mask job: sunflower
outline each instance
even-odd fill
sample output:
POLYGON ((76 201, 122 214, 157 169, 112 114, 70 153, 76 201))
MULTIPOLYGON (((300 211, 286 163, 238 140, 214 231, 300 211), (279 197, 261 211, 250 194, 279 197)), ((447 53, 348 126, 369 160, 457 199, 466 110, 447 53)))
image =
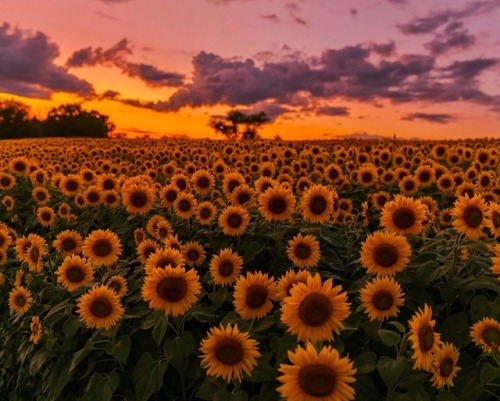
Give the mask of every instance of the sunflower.
POLYGON ((5 251, 8 249, 12 242, 12 239, 7 229, 0 228, 0 250, 4 250, 5 251))
POLYGON ((306 268, 307 269, 317 266, 321 256, 319 243, 315 237, 311 235, 302 236, 300 233, 288 242, 287 255, 294 265, 302 269, 306 268))
POLYGON ((164 244, 165 248, 171 248, 180 252, 183 245, 181 241, 178 239, 177 235, 170 235, 165 241, 164 239, 164 244))
POLYGON ((247 210, 240 206, 230 206, 223 210, 218 219, 218 222, 223 231, 225 235, 237 236, 242 235, 245 230, 249 224, 250 218, 249 214, 247 210))
POLYGON ((30 291, 21 286, 15 286, 9 294, 9 306, 11 311, 20 315, 24 314, 30 307, 33 301, 32 295, 30 291))
POLYGON ((107 191, 102 191, 102 195, 103 203, 106 206, 111 208, 115 208, 119 206, 120 204, 120 197, 119 193, 115 190, 105 190, 107 191))
POLYGON ((30 329, 31 333, 29 339, 29 340, 35 344, 38 344, 42 333, 43 331, 42 325, 39 320, 39 316, 33 316, 30 325, 30 329))
POLYGON ((457 366, 457 364, 459 357, 459 351, 453 344, 444 342, 434 354, 433 365, 431 369, 432 376, 431 381, 433 386, 438 389, 443 389, 444 386, 451 387, 454 385, 453 380, 461 368, 457 366))
POLYGON ((128 288, 126 279, 122 276, 118 275, 114 275, 116 276, 112 276, 107 282, 106 285, 115 292, 118 297, 121 298, 127 293, 128 288))
POLYGON ((287 401, 347 401, 355 399, 355 391, 351 384, 356 381, 354 376, 356 371, 351 360, 347 357, 341 358, 337 350, 330 346, 324 346, 318 353, 313 344, 308 342, 305 348, 299 347, 294 351, 288 351, 288 358, 293 365, 281 364, 278 370, 281 374, 277 379, 282 385, 276 389, 287 401))
POLYGON ((369 316, 371 321, 378 320, 383 321, 390 317, 397 317, 399 312, 399 308, 404 302, 403 298, 404 294, 401 290, 400 286, 392 277, 386 277, 382 278, 375 278, 372 282, 368 282, 363 289, 360 290, 360 297, 362 305, 365 309, 365 313, 369 316))
POLYGON ((193 187, 194 191, 200 194, 205 195, 209 193, 215 184, 215 180, 213 176, 209 171, 205 170, 198 170, 192 175, 191 180, 193 187))
POLYGON ((43 205, 47 203, 51 198, 51 197, 48 191, 45 187, 35 187, 32 192, 32 195, 34 199, 38 205, 43 205))
POLYGON ((169 184, 161 189, 160 194, 160 201, 163 206, 172 206, 177 198, 178 194, 179 196, 180 191, 175 185, 171 184, 169 184))
POLYGON ((229 199, 229 195, 239 186, 246 184, 246 182, 244 176, 238 172, 230 172, 225 175, 223 179, 222 186, 222 190, 227 199, 228 197, 229 199))
POLYGON ((194 197, 191 193, 182 192, 178 194, 178 195, 174 203, 175 212, 180 218, 184 219, 188 219, 194 215, 197 205, 196 199, 194 197))
POLYGON ((424 187, 432 185, 435 180, 435 173, 433 167, 432 167, 428 165, 420 165, 416 170, 414 174, 415 178, 418 180, 418 184, 420 187, 424 187))
POLYGON ((58 275, 57 281, 63 285, 70 292, 76 291, 78 289, 91 283, 93 279, 93 271, 92 266, 88 263, 86 259, 76 255, 69 255, 64 258, 63 262, 56 272, 57 277, 58 275))
POLYGON ((24 156, 20 156, 15 158, 10 161, 9 166, 11 171, 18 175, 27 176, 30 174, 29 165, 29 159, 24 156))
POLYGON ((249 186, 245 184, 236 188, 229 196, 229 200, 233 205, 238 206, 244 207, 245 209, 249 209, 255 205, 255 198, 256 194, 255 190, 249 187, 249 186))
POLYGON ((118 189, 118 181, 114 174, 110 174, 109 173, 105 174, 102 174, 97 177, 97 186, 99 186, 103 191, 110 190, 114 190, 118 189))
POLYGON ((61 217, 66 218, 69 216, 71 211, 70 206, 66 203, 61 203, 58 209, 58 215, 61 217))
POLYGON ((211 223, 215 218, 217 210, 215 206, 210 202, 206 201, 198 204, 196 208, 195 215, 198 222, 203 225, 207 225, 211 223))
POLYGON ((219 251, 219 255, 215 255, 211 258, 209 269, 214 282, 219 285, 226 286, 235 283, 240 273, 243 263, 243 259, 235 252, 228 248, 219 251))
POLYGON ((383 277, 389 275, 391 276, 398 272, 402 271, 408 263, 412 253, 410 245, 406 237, 389 232, 377 231, 367 237, 362 245, 360 253, 362 266, 367 269, 367 272, 383 277))
POLYGON ((490 317, 486 317, 481 320, 475 323, 471 328, 470 332, 470 336, 476 345, 482 347, 484 353, 492 353, 496 350, 497 352, 500 351, 500 322, 490 317))
POLYGON ((155 194, 152 188, 146 184, 141 185, 137 184, 131 185, 123 186, 121 193, 122 198, 122 202, 126 209, 128 213, 133 214, 137 214, 142 215, 147 213, 153 206, 155 199, 155 194))
MULTIPOLYGON (((486 223, 488 227, 489 227, 493 237, 497 238, 500 237, 500 204, 495 202, 490 202, 488 206, 486 223)), ((1 248, 1 243, 0 246, 1 248)))
POLYGON ((38 208, 36 213, 37 219, 40 224, 45 227, 49 227, 53 225, 55 220, 55 213, 54 211, 51 207, 43 206, 39 208, 38 208))
POLYGON ((150 254, 144 267, 147 274, 151 271, 156 268, 164 268, 167 266, 173 267, 171 268, 183 267, 185 262, 184 258, 180 250, 175 249, 170 247, 166 247, 165 249, 158 249, 150 254))
POLYGON ((304 192, 300 202, 300 209, 304 219, 312 223, 326 223, 334 211, 334 194, 326 186, 320 185, 313 185, 304 192))
MULTIPOLYGON (((7 254, 6 250, 0 248, 0 267, 4 265, 7 261, 7 254)), ((3 274, 2 277, 3 278, 4 278, 3 274)))
POLYGON ((357 172, 357 183, 363 187, 367 188, 373 186, 377 182, 378 178, 376 168, 372 163, 368 163, 362 165, 357 172))
POLYGON ((99 287, 94 287, 86 294, 79 298, 77 306, 78 306, 77 312, 79 315, 81 320, 87 327, 92 328, 110 330, 120 319, 124 313, 124 309, 120 303, 120 300, 113 290, 105 286, 97 286, 99 287))
POLYGON ((80 176, 75 174, 69 174, 68 176, 64 176, 59 183, 59 188, 61 192, 65 195, 69 197, 75 196, 78 193, 83 189, 83 185, 82 180, 80 176))
POLYGON ((241 382, 244 374, 251 376, 251 373, 257 364, 256 358, 261 356, 258 350, 258 345, 256 340, 250 338, 248 333, 240 332, 238 326, 229 324, 225 327, 221 324, 219 328, 213 327, 209 330, 208 337, 202 340, 200 348, 202 361, 201 362, 202 367, 206 368, 208 375, 220 377, 227 381, 236 380, 241 382))
POLYGON ((316 274, 307 278, 307 284, 302 283, 298 283, 290 289, 290 296, 284 298, 281 308, 282 313, 281 320, 288 327, 288 331, 297 336, 300 341, 310 341, 314 342, 333 339, 333 332, 339 334, 341 329, 344 327, 342 323, 350 314, 349 305, 347 301, 347 293, 342 291, 341 285, 333 287, 333 282, 330 278, 322 284, 320 274, 316 274))
POLYGON ((173 232, 173 230, 170 224, 167 220, 161 220, 156 224, 156 228, 154 232, 154 236, 159 240, 161 241, 167 239, 173 232))
POLYGON ((184 257, 186 264, 191 267, 198 266, 202 264, 206 257, 206 253, 203 248, 199 243, 194 241, 191 241, 181 246, 181 251, 184 257))
POLYGON ((5 191, 7 191, 13 188, 14 188, 15 184, 16 184, 16 180, 14 176, 8 173, 4 172, 0 172, 0 190, 5 191))
POLYGON ((190 188, 190 181, 188 177, 184 174, 180 173, 177 173, 172 176, 170 183, 173 185, 180 191, 188 191, 190 188))
POLYGON ((272 221, 276 220, 280 221, 287 220, 293 213, 296 201, 290 189, 286 189, 279 185, 268 189, 263 193, 258 196, 259 210, 263 217, 268 221, 272 221))
POLYGON ((409 322, 410 332, 410 339, 414 353, 412 357, 415 360, 414 365, 414 369, 421 369, 426 371, 430 371, 432 366, 434 353, 439 350, 440 342, 440 334, 433 331, 433 328, 435 324, 435 320, 431 320, 432 316, 432 310, 426 303, 423 310, 420 308, 413 316, 409 322))
POLYGON ((154 241, 149 239, 145 239, 137 245, 137 253, 139 256, 140 261, 144 264, 146 263, 149 256, 155 252, 159 248, 158 244, 154 241))
POLYGON ((234 286, 234 304, 235 310, 244 320, 258 319, 263 317, 270 312, 273 307, 272 301, 276 299, 276 286, 273 277, 269 278, 268 274, 258 271, 254 273, 247 272, 246 276, 240 276, 234 286))
POLYGON ((339 179, 343 176, 342 168, 339 166, 335 164, 331 164, 326 167, 324 174, 325 174, 325 179, 330 183, 337 183, 339 179))
POLYGON ((28 239, 30 244, 26 251, 26 257, 25 261, 28 262, 28 267, 30 271, 38 273, 42 271, 42 257, 47 254, 46 245, 45 240, 41 237, 37 235, 31 234, 28 237, 28 239))
POLYGON ((411 195, 416 193, 417 192, 419 188, 419 184, 417 179, 413 176, 407 176, 403 178, 402 178, 398 185, 401 192, 407 195, 411 195))
POLYGON ((279 185, 278 182, 268 177, 261 177, 256 180, 255 179, 254 186, 255 190, 259 195, 264 193, 265 192, 270 188, 277 186, 275 185, 279 185))
POLYGON ((480 195, 476 195, 471 198, 467 193, 466 195, 457 199, 454 203, 454 207, 452 211, 452 216, 456 218, 452 223, 454 227, 459 233, 463 233, 468 239, 478 239, 482 232, 482 229, 486 223, 485 214, 486 216, 486 204, 480 195))
POLYGON ((292 287, 296 284, 300 282, 306 284, 308 279, 311 275, 309 271, 303 270, 296 272, 293 270, 288 270, 285 274, 281 276, 278 282, 277 291, 277 299, 282 300, 286 297, 290 296, 290 291, 292 287))
POLYGON ((387 202, 384 206, 380 221, 381 226, 387 230, 401 235, 412 234, 419 234, 423 228, 423 221, 427 218, 426 214, 427 208, 420 200, 406 197, 401 195, 396 195, 394 200, 387 202))
POLYGON ((109 229, 104 230, 99 229, 91 232, 85 239, 82 248, 82 253, 94 266, 98 266, 102 265, 109 266, 118 261, 119 256, 121 253, 121 243, 117 235, 109 229))
POLYGON ((443 227, 451 227, 452 225, 452 218, 453 218, 451 209, 443 209, 439 211, 437 216, 439 224, 443 227))
POLYGON ((194 269, 186 270, 182 267, 175 267, 167 266, 164 268, 155 268, 145 277, 142 289, 142 299, 149 302, 149 307, 156 310, 163 310, 166 315, 171 315, 175 316, 182 315, 196 302, 197 296, 201 291, 201 286, 198 275, 194 269))
POLYGON ((381 211, 386 203, 390 200, 391 196, 388 192, 384 191, 378 191, 370 196, 370 199, 373 206, 376 210, 381 211))
POLYGON ((14 198, 8 195, 3 197, 1 202, 2 204, 6 209, 6 210, 10 212, 14 210, 15 202, 14 198))

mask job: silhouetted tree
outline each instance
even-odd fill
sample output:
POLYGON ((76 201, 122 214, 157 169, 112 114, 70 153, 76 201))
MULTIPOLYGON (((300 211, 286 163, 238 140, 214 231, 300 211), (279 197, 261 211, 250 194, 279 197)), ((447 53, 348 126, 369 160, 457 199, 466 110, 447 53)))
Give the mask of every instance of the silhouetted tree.
POLYGON ((102 115, 98 112, 94 110, 90 111, 83 110, 81 104, 65 104, 50 110, 47 118, 44 123, 45 136, 66 137, 75 137, 79 136, 92 137, 106 137, 114 130, 115 125, 108 120, 108 116, 102 115))
POLYGON ((41 123, 35 118, 30 118, 30 107, 20 102, 11 99, 9 100, 0 100, 0 139, 10 139, 28 137, 39 137, 42 133, 41 123))
POLYGON ((245 114, 239 110, 235 109, 228 111, 225 117, 211 117, 208 124, 216 133, 221 134, 232 140, 245 139, 257 139, 257 130, 264 124, 270 121, 265 112, 260 112, 256 114, 245 114), (240 130, 240 126, 244 125, 244 128, 240 130))

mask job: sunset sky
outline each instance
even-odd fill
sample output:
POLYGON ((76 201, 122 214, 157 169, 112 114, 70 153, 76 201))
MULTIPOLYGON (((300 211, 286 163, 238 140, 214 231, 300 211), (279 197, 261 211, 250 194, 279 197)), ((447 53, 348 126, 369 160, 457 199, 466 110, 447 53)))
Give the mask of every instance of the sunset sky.
POLYGON ((2 0, 0 19, 0 98, 13 98, 30 105, 34 114, 43 118, 51 107, 70 102, 82 102, 85 109, 94 109, 109 116, 119 131, 133 135, 187 135, 194 138, 215 137, 207 124, 211 115, 221 115, 236 107, 248 112, 265 111, 274 121, 260 131, 263 137, 271 138, 278 134, 284 139, 326 139, 341 135, 360 134, 428 138, 500 137, 500 0, 458 1, 421 0, 46 0, 2 0))

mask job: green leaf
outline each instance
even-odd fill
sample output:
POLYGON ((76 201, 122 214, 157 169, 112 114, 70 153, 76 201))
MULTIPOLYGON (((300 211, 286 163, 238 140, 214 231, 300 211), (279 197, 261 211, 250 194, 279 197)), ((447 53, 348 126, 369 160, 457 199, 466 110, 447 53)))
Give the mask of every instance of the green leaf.
POLYGON ((228 289, 225 287, 220 287, 215 291, 211 292, 208 297, 214 307, 218 308, 222 306, 222 305, 226 300, 228 296, 228 289))
POLYGON ((450 316, 443 321, 438 331, 441 333, 441 339, 444 340, 450 341, 456 346, 461 348, 467 346, 471 341, 469 333, 470 327, 467 320, 467 316, 466 312, 460 312, 450 316))
POLYGON ((243 250, 243 259, 244 263, 246 263, 251 261, 259 254, 263 251, 265 247, 265 243, 261 243, 256 241, 251 241, 247 244, 246 244, 243 250))
POLYGON ((389 347, 394 346, 400 343, 401 341, 401 336, 397 333, 390 330, 380 329, 381 330, 377 330, 377 332, 383 344, 389 347))
POLYGON ((231 394, 231 401, 248 401, 249 397, 247 392, 242 390, 241 390, 231 394))
POLYGON ((46 387, 47 391, 52 397, 57 398, 64 388, 68 383, 71 379, 75 371, 71 369, 69 365, 69 361, 65 358, 60 358, 55 364, 52 370, 50 375, 44 385, 46 387))
POLYGON ((114 392, 118 387, 120 380, 119 374, 116 372, 112 372, 108 375, 103 375, 96 372, 90 379, 86 388, 86 393, 83 400, 88 401, 93 401, 97 400, 102 401, 110 401, 112 398, 114 392))
POLYGON ((404 333, 405 333, 406 329, 402 324, 397 321, 391 321, 387 323, 395 327, 399 332, 404 333))
POLYGON ((196 398, 210 401, 214 399, 214 395, 217 391, 219 388, 212 377, 208 376, 202 383, 199 387, 195 395, 196 398))
POLYGON ((372 352, 366 352, 361 354, 355 358, 354 363, 356 368, 357 374, 367 374, 371 372, 376 369, 377 365, 377 357, 376 353, 372 352))
POLYGON ((86 356, 94 349, 94 345, 92 340, 88 339, 83 348, 79 351, 74 354, 69 369, 73 371, 86 356))
POLYGON ((442 392, 441 390, 437 396, 436 401, 460 401, 460 399, 456 397, 453 393, 447 390, 443 390, 442 392))
POLYGON ((112 342, 107 345, 105 350, 107 354, 113 357, 121 363, 125 364, 131 349, 131 341, 129 336, 124 335, 119 338, 117 342, 112 342))
POLYGON ((224 389, 219 389, 214 395, 213 401, 227 401, 230 395, 231 394, 224 389))
POLYGON ((265 382, 274 381, 277 376, 276 369, 267 363, 261 362, 251 373, 251 375, 247 375, 245 378, 246 381, 254 383, 261 383, 265 382))
POLYGON ((162 312, 156 312, 155 324, 152 333, 152 335, 158 346, 161 342, 166 332, 168 324, 168 317, 162 312))
POLYGON ((493 382, 499 378, 500 378, 500 367, 495 367, 489 363, 485 363, 481 369, 480 376, 480 384, 484 385, 493 382))
POLYGON ((168 364, 164 359, 154 360, 150 353, 145 352, 141 357, 135 367, 134 372, 135 393, 138 400, 141 401, 146 401, 155 393, 161 389, 163 382, 163 377, 168 364))
POLYGON ((382 379, 388 388, 392 389, 398 380, 404 368, 408 365, 408 361, 404 357, 400 357, 395 360, 386 356, 381 356, 378 361, 377 365, 377 369, 382 379))
POLYGON ((79 319, 75 316, 70 316, 65 322, 62 329, 66 337, 70 337, 71 338, 75 335, 78 330, 82 325, 79 319))

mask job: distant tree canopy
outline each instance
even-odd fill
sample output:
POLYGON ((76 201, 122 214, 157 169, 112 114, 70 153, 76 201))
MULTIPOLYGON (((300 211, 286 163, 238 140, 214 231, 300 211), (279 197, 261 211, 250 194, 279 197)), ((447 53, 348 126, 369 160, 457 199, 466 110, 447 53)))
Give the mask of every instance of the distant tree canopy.
POLYGON ((108 120, 108 116, 103 115, 96 111, 85 111, 80 104, 67 104, 56 107, 50 110, 45 120, 39 120, 35 117, 30 117, 30 107, 20 102, 13 100, 0 100, 0 139, 32 138, 41 137, 74 137, 78 136, 93 137, 106 137, 110 135, 116 126, 108 120))
POLYGON ((211 117, 208 124, 216 133, 221 134, 232 140, 245 139, 254 139, 258 138, 257 131, 263 124, 270 122, 270 121, 265 112, 260 112, 256 114, 244 114, 242 111, 235 109, 228 111, 225 117, 211 117))

